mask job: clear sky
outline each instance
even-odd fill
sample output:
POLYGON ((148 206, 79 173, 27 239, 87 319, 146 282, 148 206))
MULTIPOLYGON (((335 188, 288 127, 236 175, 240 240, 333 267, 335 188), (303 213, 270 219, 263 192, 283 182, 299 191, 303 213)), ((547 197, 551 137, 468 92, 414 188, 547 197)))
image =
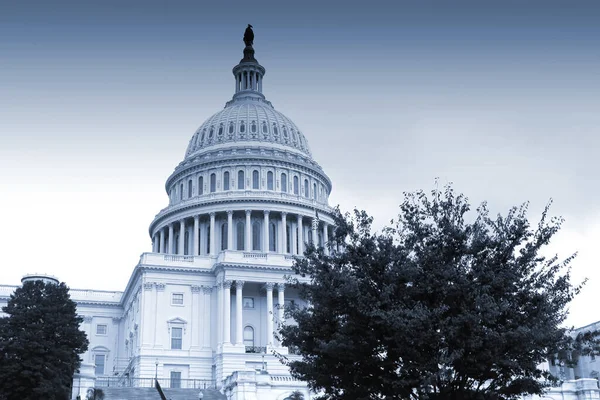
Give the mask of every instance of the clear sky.
POLYGON ((254 26, 256 57, 267 70, 263 91, 276 108, 294 120, 308 138, 314 156, 334 182, 330 203, 348 210, 356 206, 373 214, 379 228, 395 216, 404 191, 431 189, 437 176, 442 184, 450 181, 476 205, 486 199, 494 212, 505 212, 511 206, 530 200, 530 219, 535 222, 549 198, 554 198, 552 213, 567 218, 550 251, 565 257, 578 250, 572 269, 576 282, 589 277, 589 282, 573 304, 569 322, 580 326, 600 319, 599 299, 600 287, 600 155, 600 1, 588 1, 308 1, 237 2, 231 1, 0 1, 0 283, 17 285, 25 272, 51 273, 75 288, 123 290, 140 254, 151 249, 148 226, 155 214, 168 203, 163 183, 183 157, 187 144, 197 127, 230 99, 235 85, 230 69, 242 58, 242 34, 248 22, 254 26))

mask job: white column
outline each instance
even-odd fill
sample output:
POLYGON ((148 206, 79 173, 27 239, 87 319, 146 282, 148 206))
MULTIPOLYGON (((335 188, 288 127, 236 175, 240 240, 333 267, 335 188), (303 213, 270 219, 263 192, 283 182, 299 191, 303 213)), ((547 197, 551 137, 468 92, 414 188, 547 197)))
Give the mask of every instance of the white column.
POLYGON ((278 322, 281 326, 284 322, 284 310, 285 300, 284 296, 285 284, 283 283, 278 283, 277 285, 278 297, 278 322))
POLYGON ((273 346, 273 292, 274 283, 266 283, 265 286, 266 290, 267 302, 267 339, 266 344, 268 348, 273 346))
POLYGON ((251 251, 252 249, 252 239, 251 218, 251 210, 246 210, 246 217, 245 228, 246 232, 245 237, 245 251, 251 251))
POLYGON ((270 240, 269 235, 269 216, 270 212, 266 209, 264 212, 264 221, 263 234, 264 238, 263 243, 264 247, 263 248, 263 252, 268 252, 269 250, 269 244, 270 240))
POLYGON ((165 248, 165 243, 164 226, 160 231, 159 251, 159 253, 166 253, 165 248))
POLYGON ((243 345, 243 291, 244 281, 236 280, 236 341, 236 345, 243 345))
POLYGON ((228 221, 227 244, 227 248, 228 250, 232 250, 234 249, 233 244, 233 211, 228 209, 227 213, 228 217, 228 221))
POLYGON ((212 287, 207 286, 203 286, 203 292, 204 296, 203 298, 204 316, 202 320, 204 321, 203 326, 203 338, 202 343, 205 348, 211 348, 211 332, 210 330, 212 326, 211 319, 211 299, 212 287))
POLYGON ((231 313, 230 315, 231 307, 231 288, 232 282, 228 280, 223 282, 223 335, 223 339, 224 345, 230 345, 231 343, 230 333, 231 321, 231 313))
POLYGON ((185 221, 183 218, 180 222, 179 241, 179 249, 178 254, 183 255, 185 254, 185 248, 184 250, 185 242, 185 221))
POLYGON ((156 316, 156 310, 155 308, 156 304, 154 288, 154 282, 143 282, 144 291, 142 292, 143 304, 143 319, 140 324, 142 327, 142 336, 141 341, 142 347, 152 347, 153 343, 153 335, 152 331, 155 324, 154 319, 156 316))
POLYGON ((217 285, 217 324, 217 345, 221 345, 223 341, 223 302, 223 293, 222 295, 223 289, 222 282, 218 282, 217 285))
POLYGON ((298 255, 303 255, 304 251, 304 243, 303 232, 302 217, 301 215, 298 215, 298 235, 297 239, 298 245, 298 255))
MULTIPOLYGON (((158 310, 160 306, 164 305, 164 300, 165 284, 161 282, 155 283, 156 291, 156 304, 155 309, 158 310)), ((162 335, 156 333, 160 332, 159 327, 159 318, 155 316, 154 321, 154 338, 153 342, 155 348, 163 348, 164 342, 161 341, 162 335)), ((166 347, 169 348, 169 346, 166 347)))
POLYGON ((287 253, 287 213, 283 212, 282 213, 281 221, 282 223, 282 232, 281 251, 282 255, 287 253))
POLYGON ((195 215, 194 218, 194 222, 193 243, 193 255, 195 256, 199 255, 199 215, 195 215))
POLYGON ((319 223, 315 216, 314 218, 313 216, 312 227, 312 234, 313 242, 312 244, 316 247, 318 247, 319 243, 318 242, 318 223, 319 223))
POLYGON ((173 248, 174 240, 174 228, 172 223, 170 225, 169 223, 169 228, 168 247, 168 251, 166 251, 170 254, 174 254, 173 248))
POLYGON ((327 255, 329 255, 328 236, 328 224, 324 222, 323 223, 323 240, 324 244, 323 245, 324 249, 324 253, 327 255))
POLYGON ((190 318, 191 330, 191 349, 199 349, 200 345, 200 339, 201 333, 199 330, 202 319, 198 318, 201 314, 200 309, 200 294, 201 288, 200 286, 192 285, 191 288, 192 295, 191 308, 191 312, 192 318, 190 318))
POLYGON ((215 213, 213 212, 211 213, 210 214, 210 254, 212 256, 216 256, 215 239, 216 234, 215 229, 215 213))

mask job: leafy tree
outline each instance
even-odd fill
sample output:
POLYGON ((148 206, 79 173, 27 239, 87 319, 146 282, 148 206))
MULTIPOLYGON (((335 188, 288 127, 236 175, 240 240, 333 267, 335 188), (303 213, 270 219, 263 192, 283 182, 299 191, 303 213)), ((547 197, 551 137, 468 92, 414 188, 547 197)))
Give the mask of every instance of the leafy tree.
POLYGON ((305 398, 301 391, 295 390, 297 391, 292 392, 289 396, 284 399, 286 400, 304 400, 305 398))
POLYGON ((88 400, 103 400, 105 397, 104 391, 102 389, 98 388, 89 388, 87 391, 87 396, 86 396, 88 400))
POLYGON ((485 202, 468 221, 470 206, 464 195, 456 195, 449 185, 442 190, 434 189, 430 196, 421 191, 406 194, 397 220, 379 234, 371 231, 372 218, 363 211, 355 211, 353 216, 336 211, 336 230, 329 244, 332 254, 327 256, 322 248, 308 247, 304 258, 296 260, 294 269, 299 279, 292 278, 291 283, 308 305, 290 308, 286 311, 298 323, 281 328, 284 346, 296 346, 302 357, 300 361, 281 360, 289 365, 292 375, 308 382, 310 388, 323 394, 322 399, 474 399, 517 399, 521 394, 541 394, 552 377, 538 367, 548 356, 576 343, 561 326, 567 314, 566 306, 582 286, 570 284, 569 265, 575 254, 561 261, 556 257, 546 258, 539 253, 560 228, 563 219, 547 217, 547 206, 538 224, 532 228, 526 217, 527 204, 510 209, 506 216, 490 217, 485 202))
POLYGON ((36 400, 40 399, 63 400, 70 398, 73 375, 80 365, 79 355, 87 350, 88 342, 85 333, 78 329, 82 319, 76 315, 76 304, 70 299, 67 286, 63 283, 58 285, 39 281, 27 281, 13 293, 3 310, 8 316, 0 319, 0 400, 36 400))

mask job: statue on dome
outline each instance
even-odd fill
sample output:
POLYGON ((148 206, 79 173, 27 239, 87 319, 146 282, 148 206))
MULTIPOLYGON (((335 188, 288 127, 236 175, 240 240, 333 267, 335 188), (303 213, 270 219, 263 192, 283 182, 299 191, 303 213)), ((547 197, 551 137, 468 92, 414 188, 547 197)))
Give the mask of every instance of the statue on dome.
POLYGON ((251 47, 253 45, 254 35, 252 28, 252 25, 248 24, 248 26, 245 31, 244 34, 243 40, 245 44, 247 47, 251 47))

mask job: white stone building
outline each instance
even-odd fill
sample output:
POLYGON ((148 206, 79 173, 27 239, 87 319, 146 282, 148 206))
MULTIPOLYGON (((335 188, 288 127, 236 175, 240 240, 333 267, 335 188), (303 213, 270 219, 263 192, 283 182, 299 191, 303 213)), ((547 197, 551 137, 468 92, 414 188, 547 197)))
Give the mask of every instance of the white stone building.
MULTIPOLYGON (((153 250, 142 254, 123 292, 71 289, 71 296, 77 303, 90 344, 89 349, 82 357, 82 368, 74 383, 74 397, 92 386, 127 385, 150 386, 156 374, 164 387, 200 388, 215 386, 236 398, 282 399, 297 389, 309 396, 305 383, 291 379, 288 370, 272 353, 288 354, 288 349, 281 346, 274 333, 284 320, 283 304, 298 301, 296 293, 286 289, 285 284, 294 256, 302 254, 306 242, 317 241, 321 244, 327 241, 332 221, 328 200, 332 183, 317 162, 312 158, 307 139, 293 122, 275 109, 262 93, 265 70, 256 60, 252 46, 246 46, 243 60, 233 68, 235 93, 224 109, 213 115, 192 135, 184 159, 165 182, 170 203, 156 215, 149 228, 153 250)), ((16 287, 0 286, 0 307, 16 287)))

